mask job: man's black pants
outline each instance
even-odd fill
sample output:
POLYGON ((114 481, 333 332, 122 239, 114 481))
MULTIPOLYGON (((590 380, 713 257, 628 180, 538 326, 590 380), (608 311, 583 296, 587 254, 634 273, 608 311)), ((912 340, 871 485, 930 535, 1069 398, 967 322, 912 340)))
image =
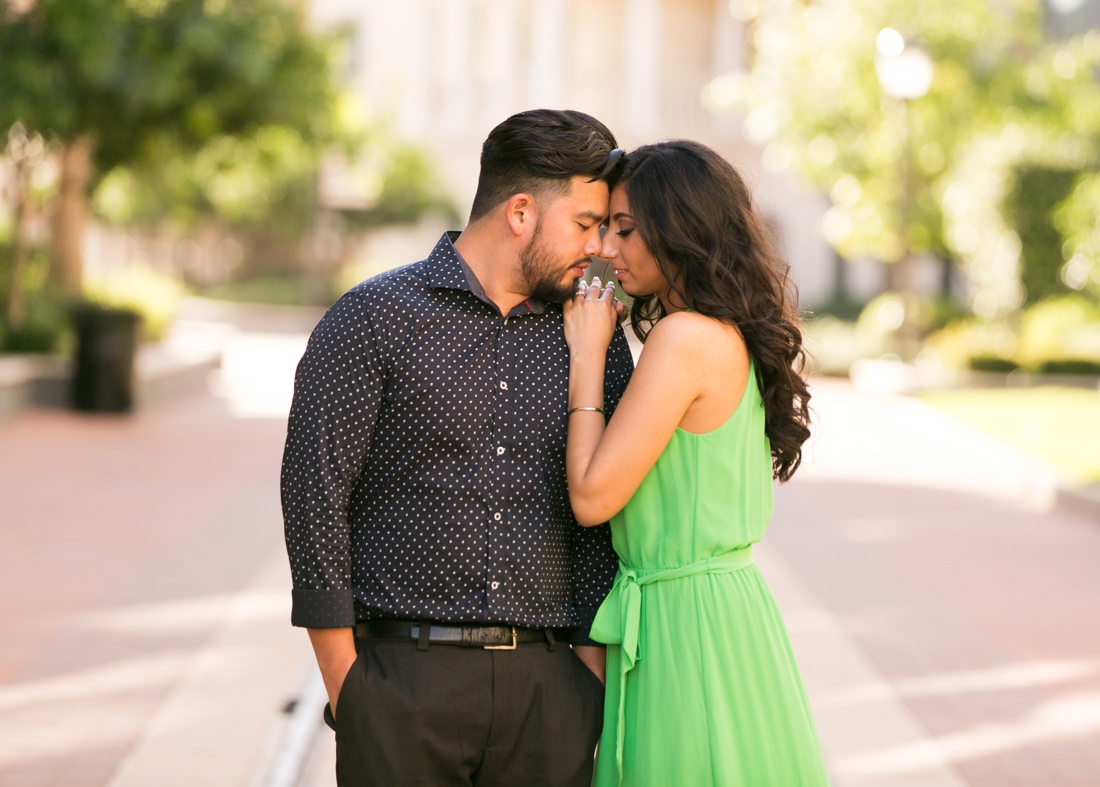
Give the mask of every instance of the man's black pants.
POLYGON ((415 641, 357 640, 358 656, 340 692, 334 724, 337 748, 337 780, 340 787, 431 785, 586 787, 590 784, 594 752, 602 724, 603 685, 566 644, 522 643, 514 650, 490 650, 434 644, 420 651, 415 641))

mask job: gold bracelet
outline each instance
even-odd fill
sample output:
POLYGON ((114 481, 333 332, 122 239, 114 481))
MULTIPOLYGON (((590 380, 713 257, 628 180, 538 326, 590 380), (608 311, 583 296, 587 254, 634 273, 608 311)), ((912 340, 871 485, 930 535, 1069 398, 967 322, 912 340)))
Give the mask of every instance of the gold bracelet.
POLYGON ((605 416, 604 410, 600 407, 584 406, 586 407, 576 407, 572 408, 567 411, 567 415, 571 415, 576 412, 581 411, 590 411, 597 412, 605 416))

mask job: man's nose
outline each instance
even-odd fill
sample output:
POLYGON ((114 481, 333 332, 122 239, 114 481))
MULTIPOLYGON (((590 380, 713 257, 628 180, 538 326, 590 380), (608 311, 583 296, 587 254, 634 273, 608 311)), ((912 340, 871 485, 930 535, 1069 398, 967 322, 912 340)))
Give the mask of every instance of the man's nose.
POLYGON ((601 249, 602 241, 597 230, 589 235, 589 236, 584 247, 584 254, 587 256, 597 256, 601 249))

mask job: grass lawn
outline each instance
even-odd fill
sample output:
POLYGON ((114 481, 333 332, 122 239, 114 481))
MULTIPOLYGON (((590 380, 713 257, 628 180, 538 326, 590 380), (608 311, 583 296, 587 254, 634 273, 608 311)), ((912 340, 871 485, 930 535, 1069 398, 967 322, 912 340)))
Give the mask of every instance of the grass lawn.
POLYGON ((997 389, 963 389, 922 393, 919 398, 940 410, 993 436, 1030 452, 1068 471, 1071 476, 1083 483, 1100 482, 1100 392, 1084 389, 1049 387, 997 389))

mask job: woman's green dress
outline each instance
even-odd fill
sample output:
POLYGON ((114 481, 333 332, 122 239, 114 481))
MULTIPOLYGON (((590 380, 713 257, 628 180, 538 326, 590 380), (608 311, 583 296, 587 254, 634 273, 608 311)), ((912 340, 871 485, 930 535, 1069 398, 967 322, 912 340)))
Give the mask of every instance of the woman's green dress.
POLYGON ((678 430, 625 508, 610 521, 620 567, 613 590, 596 615, 591 637, 608 644, 605 719, 596 764, 595 785, 794 787, 829 784, 809 704, 780 613, 751 556, 751 545, 761 539, 773 511, 772 462, 761 399, 751 365, 749 383, 736 411, 723 426, 702 435, 678 430))

